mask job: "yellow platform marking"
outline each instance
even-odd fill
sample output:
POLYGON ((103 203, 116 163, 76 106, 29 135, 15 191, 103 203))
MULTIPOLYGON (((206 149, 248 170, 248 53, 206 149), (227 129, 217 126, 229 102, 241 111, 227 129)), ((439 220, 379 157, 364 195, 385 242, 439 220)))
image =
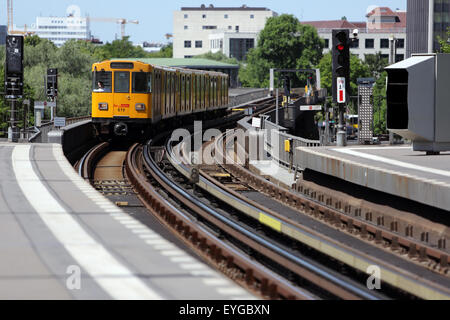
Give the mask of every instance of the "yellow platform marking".
POLYGON ((269 216, 262 213, 259 213, 259 222, 268 226, 280 232, 281 232, 281 222, 269 216))

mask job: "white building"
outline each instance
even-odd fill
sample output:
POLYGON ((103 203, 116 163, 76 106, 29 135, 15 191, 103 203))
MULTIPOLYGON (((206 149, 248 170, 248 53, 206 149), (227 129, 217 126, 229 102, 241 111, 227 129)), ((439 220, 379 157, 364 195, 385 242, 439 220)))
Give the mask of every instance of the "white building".
POLYGON ((390 51, 389 40, 393 36, 397 41, 397 50, 395 60, 398 61, 405 59, 406 51, 406 11, 393 11, 386 7, 379 7, 370 9, 366 17, 368 22, 350 22, 346 20, 322 21, 301 22, 304 24, 312 25, 317 29, 319 36, 325 40, 325 44, 324 53, 330 52, 332 44, 332 29, 349 29, 351 38, 354 29, 358 29, 359 32, 357 41, 353 42, 351 49, 351 53, 359 56, 360 59, 364 60, 367 54, 374 54, 381 52, 382 57, 389 58, 390 51))
POLYGON ((241 7, 218 7, 201 5, 200 7, 184 7, 179 11, 174 11, 173 42, 174 58, 189 58, 212 51, 214 53, 220 51, 229 57, 233 57, 239 60, 244 60, 248 50, 256 46, 259 32, 264 28, 267 19, 278 14, 266 8, 248 7, 244 5, 241 7))
POLYGON ((31 25, 31 28, 27 28, 27 32, 32 32, 41 38, 47 39, 53 42, 56 46, 61 47, 67 40, 90 40, 91 36, 88 18, 81 17, 80 7, 72 5, 67 8, 67 17, 36 17, 36 23, 31 25))

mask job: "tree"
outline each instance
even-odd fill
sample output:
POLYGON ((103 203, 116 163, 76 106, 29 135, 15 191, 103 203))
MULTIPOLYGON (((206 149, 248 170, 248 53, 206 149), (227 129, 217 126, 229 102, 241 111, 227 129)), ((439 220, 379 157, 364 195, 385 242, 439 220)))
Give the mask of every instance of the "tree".
POLYGON ((387 74, 385 70, 378 79, 375 84, 373 93, 374 109, 374 134, 377 135, 387 133, 386 120, 386 112, 387 108, 386 95, 386 82, 387 74))
MULTIPOLYGON (((301 24, 298 19, 291 15, 284 14, 277 17, 272 17, 267 20, 265 27, 260 33, 257 47, 248 52, 246 64, 240 69, 240 80, 244 86, 251 86, 255 87, 268 86, 269 80, 269 68, 276 68, 294 69, 301 68, 312 68, 321 60, 324 41, 319 37, 315 28, 311 26, 301 24)), ((295 79, 298 85, 299 80, 295 79)))
POLYGON ((375 54, 367 54, 365 57, 365 62, 371 74, 375 79, 379 79, 382 75, 384 71, 385 67, 387 67, 389 63, 387 58, 383 58, 381 52, 379 52, 375 54))
POLYGON ((148 55, 143 48, 139 47, 135 47, 129 39, 129 37, 125 37, 119 40, 115 40, 111 43, 108 43, 103 46, 97 47, 95 51, 95 56, 97 57, 97 61, 101 61, 110 59, 115 58, 143 58, 148 57, 148 55))
POLYGON ((160 51, 156 52, 152 52, 147 55, 151 58, 172 58, 173 56, 173 44, 171 43, 162 47, 160 51))
POLYGON ((450 41, 449 43, 450 35, 450 28, 448 28, 447 37, 447 39, 443 39, 439 37, 440 49, 441 52, 444 53, 450 53, 450 41))
POLYGON ((89 80, 89 76, 85 76, 90 74, 92 64, 95 62, 95 58, 89 53, 91 49, 88 48, 85 41, 78 41, 72 40, 67 42, 60 48, 59 48, 56 54, 56 58, 58 71, 65 74, 69 74, 75 77, 84 77, 89 80))
MULTIPOLYGON (((357 95, 357 79, 371 76, 370 75, 370 71, 368 65, 361 61, 357 56, 352 54, 350 60, 350 84, 351 90, 350 95, 357 95)), ((332 56, 331 52, 323 56, 317 67, 321 70, 321 79, 322 87, 327 89, 330 96, 332 92, 332 56)))
MULTIPOLYGON (((7 106, 2 96, 0 99, 0 134, 6 131, 8 126, 6 121, 5 121, 7 114, 7 106)), ((4 79, 4 74, 5 52, 5 46, 0 46, 0 79, 1 77, 0 86, 0 92, 4 92, 5 91, 5 87, 3 79, 4 79)))
POLYGON ((195 56, 195 58, 205 59, 217 61, 231 64, 235 64, 236 65, 240 63, 234 58, 229 58, 224 54, 221 52, 211 53, 213 52, 209 52, 207 53, 195 56))

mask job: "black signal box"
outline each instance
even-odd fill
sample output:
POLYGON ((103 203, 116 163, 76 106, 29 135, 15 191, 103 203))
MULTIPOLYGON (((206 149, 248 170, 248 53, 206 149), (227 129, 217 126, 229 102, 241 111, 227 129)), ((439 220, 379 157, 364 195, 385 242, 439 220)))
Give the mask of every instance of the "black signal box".
POLYGON ((338 78, 345 78, 346 88, 347 95, 349 94, 350 86, 350 47, 349 30, 345 29, 336 29, 332 31, 332 80, 333 102, 337 103, 338 78))
POLYGON ((57 96, 58 94, 58 83, 57 79, 58 75, 58 70, 55 68, 51 68, 47 70, 47 83, 46 87, 47 91, 47 95, 49 98, 53 98, 57 96))
POLYGON ((11 35, 6 36, 6 52, 5 75, 5 83, 6 99, 15 99, 22 98, 23 94, 23 62, 24 44, 24 40, 23 36, 11 35))

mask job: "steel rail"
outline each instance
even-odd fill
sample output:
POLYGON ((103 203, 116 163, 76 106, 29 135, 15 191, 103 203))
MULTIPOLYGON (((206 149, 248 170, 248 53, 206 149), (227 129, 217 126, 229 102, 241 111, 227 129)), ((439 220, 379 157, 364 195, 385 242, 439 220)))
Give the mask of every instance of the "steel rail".
MULTIPOLYGON (((292 254, 277 246, 258 235, 242 227, 229 218, 223 216, 219 213, 200 202, 199 204, 210 216, 215 218, 227 225, 228 229, 234 230, 235 232, 246 235, 253 245, 257 246, 258 250, 267 252, 270 251, 273 259, 289 269, 293 272, 305 278, 338 296, 348 299, 368 299, 377 300, 379 297, 345 281, 330 273, 319 266, 311 263, 306 260, 292 254)), ((175 167, 184 171, 184 174, 189 171, 185 166, 184 168, 179 159, 176 159, 172 149, 166 145, 166 151, 170 160, 175 167)), ((181 188, 176 185, 174 186, 180 194, 186 194, 185 197, 191 201, 200 201, 187 193, 181 188)), ((235 200, 242 206, 232 206, 241 211, 243 206, 249 206, 244 200, 235 198, 235 200)), ((221 192, 228 193, 218 186, 209 186, 215 189, 214 195, 221 192)), ((211 193, 211 189, 207 190, 211 193)))
MULTIPOLYGON (((260 192, 273 196, 274 198, 295 209, 318 218, 321 213, 327 222, 334 224, 340 221, 339 210, 336 214, 333 209, 298 195, 293 194, 269 181, 247 170, 243 166, 226 164, 228 165, 223 165, 224 169, 237 177, 252 176, 243 180, 260 192)), ((450 299, 450 294, 449 289, 433 282, 423 279, 420 286, 424 292, 411 292, 411 288, 418 286, 412 286, 405 280, 409 278, 409 281, 417 282, 415 275, 411 274, 404 279, 392 282, 390 278, 386 281, 394 285, 398 284, 400 289, 423 298, 429 298, 450 299), (430 290, 437 290, 434 293, 430 290)), ((225 144, 219 142, 225 140, 225 133, 215 141, 215 158, 220 159, 234 163, 233 157, 230 157, 221 150, 226 149, 225 144)), ((386 232, 374 231, 375 226, 371 225, 360 225, 361 230, 367 234, 371 231, 375 233, 374 241, 380 241, 380 236, 385 236, 386 232)), ((272 212, 275 218, 280 219, 288 225, 292 225, 301 228, 304 227, 280 215, 272 212)), ((358 222, 349 220, 348 227, 354 230, 358 227, 358 222)), ((215 179, 208 177, 206 173, 200 172, 207 179, 218 185, 221 185, 215 179)), ((291 236, 296 233, 291 230, 291 226, 286 228, 290 230, 283 231, 286 235, 291 236)), ((244 201, 248 200, 232 190, 228 191, 244 201)), ((261 206, 254 203, 259 210, 268 210, 261 206)), ((403 243, 401 239, 397 238, 397 244, 403 243)), ((415 241, 411 239, 406 239, 403 241, 411 241, 416 245, 415 241)), ((335 259, 341 260, 345 255, 341 257, 334 256, 335 259)), ((441 257, 445 264, 447 256, 441 257)), ((385 262, 380 261, 378 265, 385 265, 385 262)), ((228 143, 234 141, 234 139, 228 139, 228 143)), ((396 269, 393 266, 388 269, 396 269)), ((189 162, 188 158, 183 160, 189 162)), ((429 250, 436 250, 433 247, 429 250)), ((342 262, 346 263, 345 258, 342 262)))
MULTIPOLYGON (((244 271, 245 275, 245 282, 250 286, 255 286, 258 280, 259 285, 258 288, 262 295, 266 295, 273 299, 283 297, 289 299, 313 300, 315 297, 305 291, 295 287, 274 273, 251 260, 233 247, 219 240, 209 231, 200 225, 196 221, 174 206, 159 194, 152 186, 138 169, 136 153, 139 145, 135 144, 127 154, 125 170, 128 178, 139 192, 139 196, 154 215, 167 226, 182 235, 184 241, 189 243, 196 248, 198 247, 204 251, 209 250, 209 254, 213 260, 217 262, 224 261, 228 268, 234 267, 244 271)), ((148 146, 143 154, 147 154, 144 164, 156 180, 163 186, 166 184, 172 185, 171 181, 161 174, 159 169, 154 161, 148 155, 148 146)), ((168 185, 166 191, 171 189, 168 185)))

